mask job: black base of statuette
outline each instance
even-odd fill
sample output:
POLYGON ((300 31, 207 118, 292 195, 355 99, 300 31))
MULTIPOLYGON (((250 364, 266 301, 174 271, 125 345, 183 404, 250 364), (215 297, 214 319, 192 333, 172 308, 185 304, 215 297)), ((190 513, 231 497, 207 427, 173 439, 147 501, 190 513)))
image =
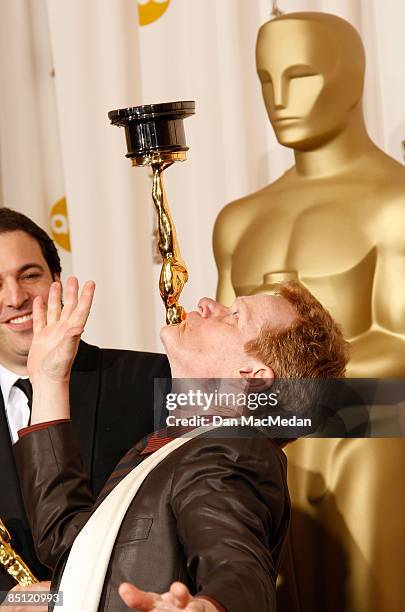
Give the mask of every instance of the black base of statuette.
POLYGON ((108 113, 111 124, 125 128, 128 154, 125 156, 131 158, 159 153, 187 151, 183 120, 195 113, 195 101, 179 101, 176 102, 153 104, 115 110, 108 113))

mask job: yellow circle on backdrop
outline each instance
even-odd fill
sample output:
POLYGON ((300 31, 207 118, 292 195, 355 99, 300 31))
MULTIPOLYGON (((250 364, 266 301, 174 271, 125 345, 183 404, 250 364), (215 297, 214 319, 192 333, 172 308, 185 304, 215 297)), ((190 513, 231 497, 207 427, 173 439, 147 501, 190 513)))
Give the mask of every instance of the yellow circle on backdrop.
POLYGON ((147 25, 155 21, 161 17, 166 11, 171 0, 138 0, 138 4, 139 22, 141 26, 147 25))
POLYGON ((63 197, 54 204, 50 210, 51 230, 52 237, 58 246, 69 252, 71 249, 70 242, 69 225, 66 199, 63 197))

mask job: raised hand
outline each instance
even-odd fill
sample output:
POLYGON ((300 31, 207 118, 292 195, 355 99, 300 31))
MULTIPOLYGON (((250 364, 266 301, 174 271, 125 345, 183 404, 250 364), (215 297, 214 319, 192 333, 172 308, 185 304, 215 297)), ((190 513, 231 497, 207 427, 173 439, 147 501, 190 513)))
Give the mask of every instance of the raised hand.
POLYGON ((206 600, 195 598, 192 596, 185 585, 179 582, 173 582, 169 591, 161 595, 153 592, 145 592, 128 583, 122 583, 119 588, 119 593, 125 604, 131 609, 135 609, 144 612, 156 612, 160 611, 173 612, 218 612, 217 608, 210 602, 206 600))
POLYGON ((94 281, 87 281, 84 285, 79 299, 78 296, 78 280, 74 277, 70 277, 67 282, 64 297, 64 305, 62 306, 61 286, 59 282, 53 283, 50 288, 47 307, 46 309, 41 297, 36 297, 33 304, 33 341, 29 352, 27 364, 30 379, 33 385, 41 378, 46 378, 56 382, 63 382, 69 380, 71 367, 77 352, 81 335, 89 314, 95 289, 94 281))
POLYGON ((78 281, 74 276, 67 280, 63 307, 61 299, 61 285, 57 282, 51 285, 46 309, 41 297, 36 297, 33 304, 33 341, 28 355, 27 366, 33 389, 33 402, 31 416, 31 425, 62 419, 70 419, 69 384, 71 368, 77 352, 81 335, 89 314, 95 287, 94 282, 90 281, 86 282, 78 299, 78 281))

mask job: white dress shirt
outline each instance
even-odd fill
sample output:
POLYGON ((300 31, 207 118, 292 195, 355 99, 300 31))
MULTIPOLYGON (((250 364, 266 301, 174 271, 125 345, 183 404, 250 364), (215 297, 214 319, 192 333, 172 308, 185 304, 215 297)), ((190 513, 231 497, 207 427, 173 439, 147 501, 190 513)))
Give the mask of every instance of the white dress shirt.
POLYGON ((28 400, 24 392, 17 387, 13 386, 16 381, 20 378, 28 378, 15 373, 9 370, 0 364, 0 386, 4 401, 6 417, 12 442, 15 443, 18 439, 18 430, 28 426, 30 417, 30 410, 28 404, 28 400))

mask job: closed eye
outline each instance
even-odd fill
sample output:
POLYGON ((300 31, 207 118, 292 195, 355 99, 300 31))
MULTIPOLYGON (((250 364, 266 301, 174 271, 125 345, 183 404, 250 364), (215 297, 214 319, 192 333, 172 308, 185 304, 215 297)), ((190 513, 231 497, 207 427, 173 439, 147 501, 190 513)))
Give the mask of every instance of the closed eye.
POLYGON ((233 326, 235 325, 235 320, 237 323, 238 319, 239 311, 235 310, 235 311, 230 312, 224 316, 223 321, 227 324, 233 326))
POLYGON ((234 323, 234 321, 238 321, 239 317, 239 312, 240 311, 236 310, 231 312, 227 315, 227 321, 225 322, 229 322, 229 324, 233 325, 234 323))

